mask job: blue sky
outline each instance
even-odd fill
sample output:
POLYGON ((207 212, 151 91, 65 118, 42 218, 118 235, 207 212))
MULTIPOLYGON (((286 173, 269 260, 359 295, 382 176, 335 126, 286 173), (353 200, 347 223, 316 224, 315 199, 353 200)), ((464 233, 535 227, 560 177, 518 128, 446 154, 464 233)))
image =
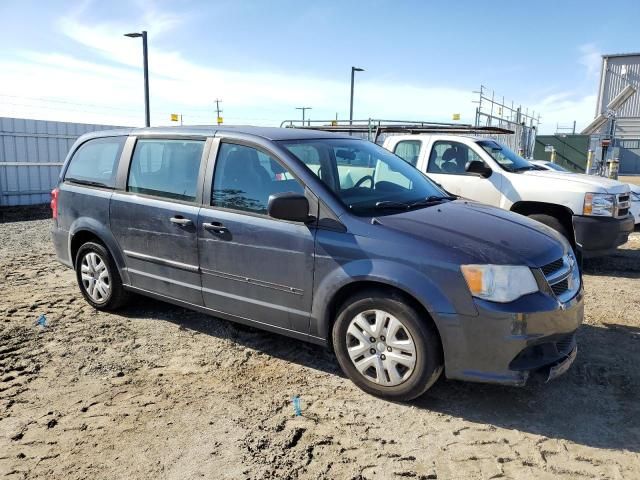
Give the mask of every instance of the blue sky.
POLYGON ((149 30, 152 124, 169 124, 169 113, 183 113, 185 123, 214 123, 213 99, 222 98, 225 123, 279 124, 284 118, 299 118, 296 106, 311 106, 310 118, 321 119, 348 116, 350 66, 357 65, 367 70, 357 74, 355 116, 450 121, 453 113, 461 113, 463 122, 473 121, 475 91, 482 83, 506 98, 541 114, 543 132, 555 131, 556 123, 586 125, 594 116, 601 53, 640 51, 638 32, 640 1, 613 1, 606 4, 591 2, 456 1, 452 2, 400 1, 184 1, 0 1, 0 115, 115 124, 140 125, 143 121, 141 58, 140 40, 122 37, 126 31, 149 30))

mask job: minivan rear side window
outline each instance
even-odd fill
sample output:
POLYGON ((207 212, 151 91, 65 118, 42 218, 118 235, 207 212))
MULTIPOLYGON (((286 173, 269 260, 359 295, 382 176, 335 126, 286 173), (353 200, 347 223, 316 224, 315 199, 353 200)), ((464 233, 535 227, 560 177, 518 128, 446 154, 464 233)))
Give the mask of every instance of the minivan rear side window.
POLYGON ((106 137, 89 140, 81 145, 74 154, 65 173, 65 181, 87 184, 112 188, 114 187, 118 161, 120 157, 126 137, 121 136, 119 137, 106 137))
POLYGON ((139 139, 136 144, 131 162, 127 185, 127 191, 186 201, 195 201, 198 187, 198 179, 205 140, 145 139, 139 139))

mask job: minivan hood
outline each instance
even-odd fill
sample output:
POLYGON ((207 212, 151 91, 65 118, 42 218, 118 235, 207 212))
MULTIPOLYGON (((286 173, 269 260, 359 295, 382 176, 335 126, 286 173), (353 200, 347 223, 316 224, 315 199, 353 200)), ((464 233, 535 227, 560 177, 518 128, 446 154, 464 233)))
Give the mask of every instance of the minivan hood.
POLYGON ((627 191, 628 186, 622 182, 598 176, 593 176, 584 174, 570 173, 559 173, 550 171, 530 170, 522 172, 522 175, 529 177, 538 177, 542 181, 547 181, 551 178, 555 180, 569 181, 579 183, 591 188, 592 189, 587 191, 598 191, 597 188, 604 189, 610 193, 623 193, 627 191))
POLYGON ((427 242, 436 242, 447 248, 455 250, 467 261, 496 264, 525 265, 532 267, 539 267, 560 258, 569 247, 565 240, 556 232, 548 227, 518 214, 487 205, 463 200, 456 200, 429 207, 375 218, 378 223, 388 228, 427 242))

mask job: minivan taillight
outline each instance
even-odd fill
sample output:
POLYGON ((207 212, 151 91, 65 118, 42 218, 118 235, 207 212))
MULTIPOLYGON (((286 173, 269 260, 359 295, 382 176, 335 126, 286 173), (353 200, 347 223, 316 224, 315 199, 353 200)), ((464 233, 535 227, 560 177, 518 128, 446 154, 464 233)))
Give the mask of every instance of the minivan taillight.
POLYGON ((59 190, 58 188, 54 188, 51 192, 51 200, 50 205, 52 212, 52 217, 53 219, 57 219, 58 213, 58 200, 59 190))

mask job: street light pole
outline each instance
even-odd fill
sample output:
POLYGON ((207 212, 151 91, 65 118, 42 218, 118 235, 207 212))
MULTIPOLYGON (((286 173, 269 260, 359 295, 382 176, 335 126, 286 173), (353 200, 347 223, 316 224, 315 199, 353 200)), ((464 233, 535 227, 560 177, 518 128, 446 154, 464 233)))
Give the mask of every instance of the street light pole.
POLYGON ((137 38, 141 37, 143 45, 143 59, 144 81, 145 111, 145 123, 146 127, 150 127, 150 112, 149 89, 148 59, 147 36, 147 31, 143 31, 141 32, 137 32, 125 34, 125 36, 132 38, 137 38))
POLYGON ((304 128, 305 122, 305 111, 308 110, 312 109, 312 107, 296 107, 296 109, 301 110, 302 110, 302 125, 304 128))
POLYGON ((354 92, 354 80, 355 72, 358 71, 360 72, 365 70, 364 69, 352 66, 351 69, 351 80, 350 101, 350 125, 352 125, 353 119, 353 112, 354 92))

